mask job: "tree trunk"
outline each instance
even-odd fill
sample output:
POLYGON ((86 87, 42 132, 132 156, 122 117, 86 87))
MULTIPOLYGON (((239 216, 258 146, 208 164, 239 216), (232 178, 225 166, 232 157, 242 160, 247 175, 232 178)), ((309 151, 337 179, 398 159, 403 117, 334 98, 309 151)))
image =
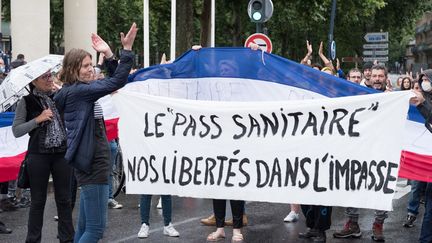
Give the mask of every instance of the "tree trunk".
POLYGON ((204 0, 203 2, 203 6, 202 13, 200 17, 201 32, 200 33, 200 44, 204 47, 209 47, 211 43, 211 16, 211 0, 204 0))
POLYGON ((241 42, 241 21, 240 16, 242 12, 243 9, 240 9, 241 5, 237 3, 233 3, 234 6, 233 7, 233 31, 233 46, 243 46, 243 44, 241 42))
POLYGON ((194 15, 193 8, 193 0, 182 0, 177 2, 177 21, 176 28, 177 26, 176 37, 177 41, 176 50, 176 56, 179 56, 187 50, 191 48, 193 40, 194 29, 193 22, 194 15))

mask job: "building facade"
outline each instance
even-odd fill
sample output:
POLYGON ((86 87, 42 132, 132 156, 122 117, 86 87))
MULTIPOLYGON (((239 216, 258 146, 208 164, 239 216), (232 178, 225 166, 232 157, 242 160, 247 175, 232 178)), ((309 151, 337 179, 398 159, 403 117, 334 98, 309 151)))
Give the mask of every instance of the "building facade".
POLYGON ((417 22, 415 32, 415 45, 412 49, 412 53, 415 60, 415 64, 413 64, 413 69, 419 69, 420 67, 424 68, 432 68, 432 12, 426 12, 421 19, 417 22))

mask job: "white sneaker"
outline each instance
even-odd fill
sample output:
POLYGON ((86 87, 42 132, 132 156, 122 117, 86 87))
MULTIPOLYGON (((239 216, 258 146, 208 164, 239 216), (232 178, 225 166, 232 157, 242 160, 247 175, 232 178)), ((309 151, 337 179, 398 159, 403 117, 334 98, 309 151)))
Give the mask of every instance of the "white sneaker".
POLYGON ((120 209, 124 206, 123 205, 119 203, 115 200, 113 199, 109 199, 108 202, 108 207, 114 209, 120 209))
POLYGON ((299 218, 299 214, 293 211, 291 211, 284 219, 285 222, 296 222, 299 218))
POLYGON ((160 199, 159 197, 158 203, 156 207, 158 209, 162 209, 161 197, 160 199))
POLYGON ((139 232, 138 233, 138 238, 147 238, 149 235, 149 226, 144 223, 143 223, 141 227, 139 232))
POLYGON ((171 237, 179 237, 179 232, 173 227, 172 223, 168 223, 170 224, 168 226, 164 226, 163 230, 163 234, 171 237))

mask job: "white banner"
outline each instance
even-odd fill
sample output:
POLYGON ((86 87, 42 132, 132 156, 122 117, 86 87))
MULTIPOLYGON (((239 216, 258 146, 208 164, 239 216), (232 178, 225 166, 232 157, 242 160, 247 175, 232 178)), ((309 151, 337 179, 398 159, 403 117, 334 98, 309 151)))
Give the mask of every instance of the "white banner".
POLYGON ((176 99, 121 90, 112 97, 120 115, 119 128, 120 143, 122 148, 126 175, 127 192, 133 194, 166 194, 202 198, 212 198, 289 203, 342 206, 391 210, 398 171, 403 132, 407 114, 410 92, 397 92, 339 98, 294 101, 256 102, 222 102, 176 99))

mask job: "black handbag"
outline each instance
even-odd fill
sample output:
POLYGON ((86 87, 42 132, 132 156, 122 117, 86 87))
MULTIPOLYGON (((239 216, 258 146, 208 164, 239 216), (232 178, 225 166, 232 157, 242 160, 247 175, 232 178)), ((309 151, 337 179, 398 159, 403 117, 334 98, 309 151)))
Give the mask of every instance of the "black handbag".
POLYGON ((25 189, 30 188, 30 180, 27 169, 27 157, 26 157, 21 164, 20 169, 18 174, 17 183, 17 187, 25 189))

